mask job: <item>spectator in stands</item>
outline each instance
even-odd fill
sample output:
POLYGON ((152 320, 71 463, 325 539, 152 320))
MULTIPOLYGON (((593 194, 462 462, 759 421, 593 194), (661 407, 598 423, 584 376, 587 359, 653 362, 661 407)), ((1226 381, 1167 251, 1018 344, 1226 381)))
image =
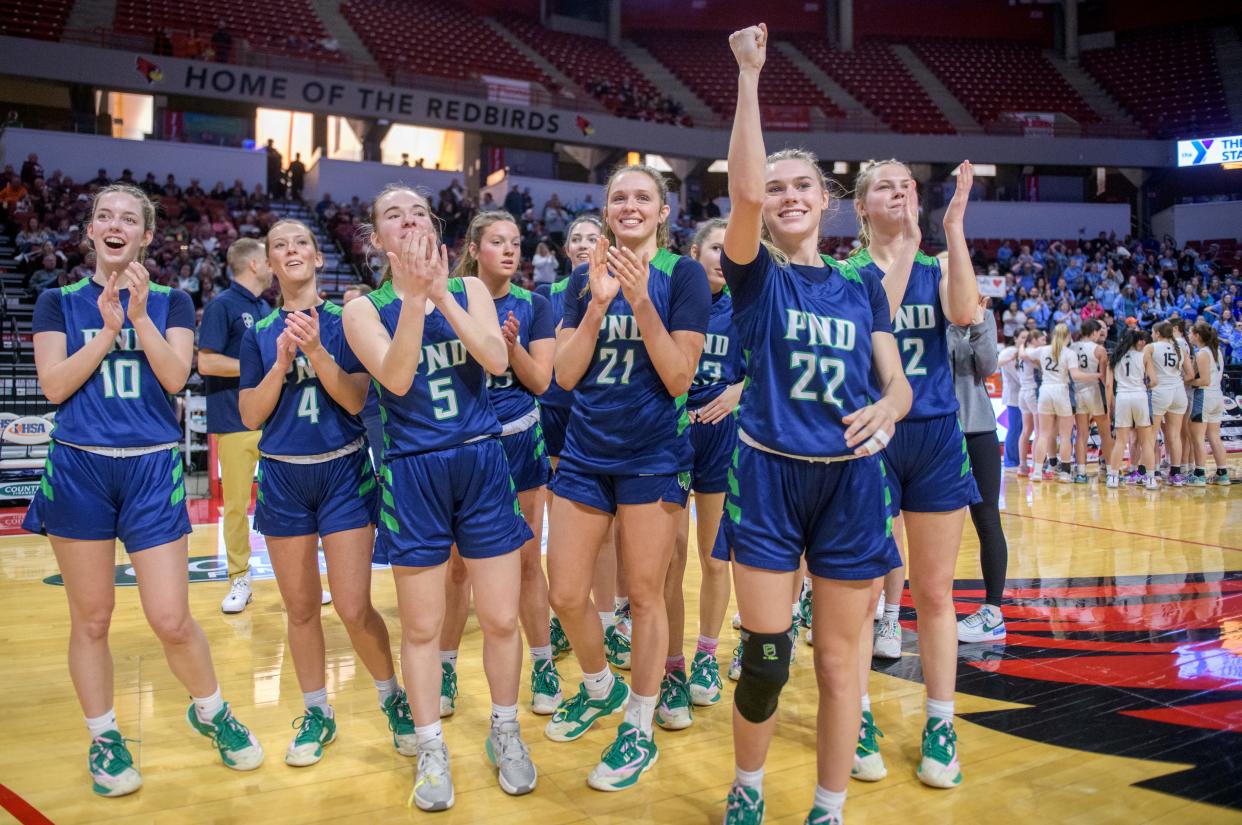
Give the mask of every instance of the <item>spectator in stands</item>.
POLYGON ((217 29, 212 35, 210 41, 215 59, 219 62, 225 63, 230 62, 232 53, 233 38, 226 25, 226 21, 222 20, 217 24, 217 29))
POLYGON ((301 201, 306 172, 306 168, 300 157, 300 153, 295 153, 295 157, 289 167, 290 197, 294 200, 301 201))
POLYGON ((162 194, 169 197, 179 198, 182 194, 182 188, 176 183, 174 174, 167 174, 166 181, 162 188, 162 194))
POLYGON ((523 199, 519 188, 515 186, 508 191, 503 202, 504 209, 514 216, 520 218, 523 212, 523 199))
POLYGON ((315 205, 315 211, 321 220, 325 219, 325 212, 330 209, 334 209, 331 193, 325 192, 322 196, 320 201, 315 205))
POLYGON ((1006 338, 1013 338, 1025 325, 1027 318, 1026 314, 1019 306, 1018 302, 1015 300, 1010 302, 1008 306, 1004 311, 1002 315, 1002 325, 1003 333, 1006 338))
POLYGON ((495 202, 492 192, 485 192, 479 206, 479 211, 482 212, 496 211, 500 209, 500 205, 495 202))
POLYGON ((28 294, 32 301, 37 300, 38 296, 49 287, 56 287, 65 276, 65 271, 59 267, 60 262, 56 254, 48 254, 43 257, 41 268, 35 271, 29 280, 29 287, 28 294))
POLYGON ((1136 316, 1140 308, 1140 299, 1134 286, 1127 284, 1122 290, 1114 304, 1115 314, 1119 317, 1127 317, 1136 316))
POLYGON ((38 217, 33 216, 28 219, 27 226, 16 236, 15 243, 18 253, 22 255, 27 254, 33 247, 41 247, 46 242, 52 239, 47 230, 40 225, 38 217))
POLYGON ((552 284, 556 279, 559 267, 559 261, 547 243, 540 242, 537 246, 535 253, 532 259, 533 269, 533 282, 536 287, 545 284, 552 284))
POLYGON ((1052 317, 1052 324, 1054 327, 1058 324, 1065 323, 1073 335, 1077 335, 1081 326, 1081 317, 1074 311, 1070 300, 1066 299, 1062 299, 1052 317))
POLYGON ((544 207, 542 217, 543 226, 555 248, 559 249, 563 247, 565 238, 564 234, 570 220, 570 215, 559 199, 558 195, 554 193, 544 207))
POLYGON ((86 254, 82 261, 70 271, 66 279, 66 285, 74 283, 84 278, 89 278, 93 276, 96 264, 96 257, 93 247, 86 254))
POLYGON ((7 210, 11 212, 13 211, 18 202, 28 197, 29 192, 27 188, 22 182, 20 177, 16 174, 12 174, 9 178, 9 182, 0 192, 0 204, 7 210))
POLYGON ((1079 315, 1082 320, 1097 319, 1101 318, 1104 313, 1104 309, 1093 295, 1082 308, 1079 315))
POLYGON ((144 179, 139 185, 139 188, 150 197, 157 198, 165 193, 156 179, 154 173, 149 172, 144 179))
POLYGON ((1222 339, 1226 338, 1235 325, 1235 319, 1233 314, 1230 309, 1223 309, 1218 320, 1214 322, 1208 321, 1212 324, 1213 328, 1222 339))
POLYGON ((31 153, 23 164, 21 169, 20 178, 28 187, 33 186, 35 179, 44 177, 44 172, 43 168, 40 164, 36 153, 31 153))
POLYGON ((273 139, 268 139, 265 150, 267 159, 267 176, 266 187, 268 192, 272 193, 273 197, 283 197, 283 185, 282 180, 283 158, 275 146, 273 139))

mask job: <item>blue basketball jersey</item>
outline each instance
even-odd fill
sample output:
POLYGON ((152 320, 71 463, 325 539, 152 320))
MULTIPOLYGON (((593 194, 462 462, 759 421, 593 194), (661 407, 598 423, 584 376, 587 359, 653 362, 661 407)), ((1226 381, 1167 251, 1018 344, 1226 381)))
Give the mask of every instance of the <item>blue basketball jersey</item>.
MULTIPOLYGON (((58 407, 52 436, 58 441, 84 446, 119 447, 141 447, 181 441, 182 433, 172 401, 151 368, 132 323, 127 317, 111 348, 92 376, 58 407)), ((104 323, 96 302, 104 289, 89 277, 67 287, 46 290, 38 299, 33 319, 33 333, 62 332, 66 335, 66 355, 71 356, 104 330, 104 323)), ((147 314, 162 336, 173 326, 194 330, 194 307, 187 293, 151 282, 147 302, 147 314)), ((127 288, 119 292, 122 309, 127 310, 130 293, 127 288)))
MULTIPOLYGON (((570 418, 559 466, 576 472, 613 475, 670 474, 689 470, 693 461, 687 430, 686 396, 675 398, 669 395, 648 354, 631 306, 619 290, 603 319, 591 363, 574 390, 574 413, 570 418)), ((709 314, 710 293, 704 270, 698 262, 661 249, 650 263, 648 293, 663 323, 670 332, 681 330, 705 333, 709 314)), ((565 291, 564 328, 576 328, 589 303, 587 264, 575 270, 565 291)))
MULTIPOLYGON (((537 288, 537 294, 545 295, 550 305, 555 336, 555 328, 560 324, 563 317, 566 291, 569 284, 569 279, 563 279, 550 285, 542 285, 537 288)), ((549 389, 538 398, 541 406, 553 407, 567 410, 573 405, 573 392, 566 391, 558 385, 554 374, 549 389)))
POLYGON ((742 373, 741 349, 733 319, 733 301, 728 287, 724 287, 720 292, 713 295, 703 352, 689 394, 688 404, 691 409, 696 409, 715 399, 729 386, 740 380, 742 373))
MULTIPOLYGON (((385 437, 385 460, 453 447, 480 436, 500 434, 501 426, 488 397, 486 371, 470 355, 446 318, 437 308, 425 315, 421 355, 413 384, 404 395, 397 396, 373 379, 380 405, 385 437)), ((388 333, 395 334, 402 304, 390 281, 366 296, 375 306, 388 333)), ((462 278, 450 278, 447 289, 463 308, 468 308, 468 299, 462 278)))
MULTIPOLYGON (((908 284, 900 306, 892 323, 906 375, 911 385, 913 400, 907 419, 933 418, 957 412, 959 408, 955 392, 947 344, 947 323, 940 300, 939 291, 942 275, 938 260, 917 252, 908 284)), ((867 250, 863 249, 845 262, 860 271, 869 271, 882 279, 885 273, 877 266, 867 250)))
POLYGON ((878 277, 824 257, 825 268, 776 263, 762 244, 754 261, 741 266, 722 256, 722 266, 732 293, 734 319, 743 353, 746 382, 739 415, 739 428, 764 446, 794 455, 829 457, 853 454, 845 443, 843 418, 879 398, 872 366, 872 332, 891 332, 887 300, 878 277))
MULTIPOLYGON (((499 322, 503 325, 511 311, 519 322, 519 341, 522 347, 528 350, 532 341, 555 339, 555 322, 550 304, 544 297, 514 285, 506 296, 494 299, 499 322)), ((488 392, 495 413, 502 423, 513 421, 525 415, 536 407, 536 397, 517 379, 511 364, 501 376, 488 376, 488 392)))
MULTIPOLYGON (((359 416, 351 415, 334 400, 322 386, 309 359, 299 351, 287 371, 277 404, 264 425, 259 444, 261 452, 274 455, 314 455, 340 449, 364 435, 365 428, 359 416)), ((286 310, 276 309, 244 333, 240 356, 240 389, 257 387, 275 363, 277 338, 285 331, 286 310)), ((321 344, 344 371, 354 373, 365 372, 345 343, 340 307, 327 301, 317 306, 321 344)))

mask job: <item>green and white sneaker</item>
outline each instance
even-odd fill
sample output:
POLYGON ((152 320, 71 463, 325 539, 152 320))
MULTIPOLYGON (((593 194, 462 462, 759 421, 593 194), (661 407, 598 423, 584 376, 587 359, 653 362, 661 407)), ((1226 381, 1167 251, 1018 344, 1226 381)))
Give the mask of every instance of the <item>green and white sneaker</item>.
POLYGON ((558 618, 553 616, 550 623, 550 646, 551 644, 554 659, 558 660, 573 649, 568 639, 558 618))
POLYGON ((677 669, 665 675, 661 685, 660 700, 654 714, 655 723, 667 730, 682 730, 691 726, 693 722, 689 684, 684 670, 677 669))
POLYGON ((555 712, 564 697, 561 690, 559 674, 552 659, 535 659, 533 665, 531 675, 532 709, 535 714, 542 715, 549 715, 555 712))
POLYGON ((187 720, 194 730, 212 740, 212 744, 216 747, 225 766, 235 770, 248 771, 258 768, 263 762, 264 754, 261 745, 248 729, 233 716, 229 703, 225 702, 222 708, 209 723, 199 721, 195 706, 192 702, 187 710, 187 720))
POLYGON ((439 714, 441 718, 451 717, 455 712, 455 703, 458 696, 457 676, 454 665, 446 661, 441 661, 442 672, 440 702, 439 714))
POLYGON ((804 821, 804 825, 842 825, 843 821, 840 815, 826 810, 819 807, 813 807, 804 821))
POLYGON ((623 722, 618 729, 616 739, 601 755, 601 761, 589 774, 587 782, 590 787, 603 791, 618 791, 633 786, 642 774, 658 761, 658 750, 651 736, 646 735, 636 726, 623 722))
POLYGON ((623 618, 605 632, 605 647, 607 661, 616 668, 626 670, 630 669, 631 651, 631 627, 623 618))
POLYGON ((408 697, 403 689, 400 689, 386 700, 382 707, 388 721, 388 726, 393 735, 393 743, 396 750, 403 756, 417 756, 417 742, 412 715, 408 702, 408 697))
POLYGON ((804 628, 809 630, 812 626, 813 606, 812 590, 810 585, 804 580, 799 599, 798 623, 804 628))
POLYGON ((863 711, 859 737, 851 770, 851 777, 863 781, 872 782, 881 780, 888 775, 878 744, 878 737, 884 736, 875 723, 871 711, 863 711))
POLYGON ((335 740, 337 727, 333 716, 324 713, 321 708, 307 708, 304 715, 294 720, 293 725, 299 730, 288 748, 285 759, 287 765, 298 767, 312 766, 323 758, 324 748, 335 740))
POLYGON ((1221 486, 1231 486, 1232 482, 1229 474, 1214 473, 1208 480, 1209 484, 1221 486))
POLYGON ((742 642, 739 640, 733 651, 727 673, 727 677, 732 681, 738 681, 740 677, 741 673, 742 642))
POLYGON ((442 741, 435 745, 419 748, 415 779, 407 805, 412 804, 425 811, 436 811, 445 810, 453 806, 455 799, 447 747, 442 741))
POLYGON ((580 684, 577 694, 572 698, 562 701, 545 728, 545 735, 551 740, 561 742, 573 741, 586 733, 597 720, 621 710, 628 700, 631 691, 622 678, 617 677, 609 694, 605 698, 597 700, 590 698, 584 684, 580 684))
POLYGON ((791 666, 796 663, 797 655, 799 632, 799 626, 796 622, 791 625, 788 635, 791 641, 790 662, 791 666))
POLYGON ((727 799, 725 816, 723 825, 762 825, 765 805, 760 790, 740 785, 735 783, 731 788, 727 799))
POLYGON ((922 757, 917 773, 918 778, 926 785, 938 788, 953 788, 959 785, 962 779, 956 744, 956 735, 952 721, 941 718, 929 718, 923 731, 921 751, 922 757))
POLYGON ((136 792, 142 785, 141 775, 133 765, 133 759, 120 732, 116 730, 108 730, 92 740, 88 757, 88 769, 92 779, 92 790, 98 795, 108 797, 118 797, 136 792))
POLYGON ((995 642, 1003 641, 1006 637, 1006 629, 1004 620, 1000 610, 995 606, 986 603, 976 612, 960 620, 957 624, 957 633, 959 641, 964 643, 995 642))
POLYGON ((692 661, 689 687, 691 700, 694 705, 701 706, 710 706, 719 702, 722 696, 722 684, 718 664, 714 655, 701 651, 696 653, 692 661))

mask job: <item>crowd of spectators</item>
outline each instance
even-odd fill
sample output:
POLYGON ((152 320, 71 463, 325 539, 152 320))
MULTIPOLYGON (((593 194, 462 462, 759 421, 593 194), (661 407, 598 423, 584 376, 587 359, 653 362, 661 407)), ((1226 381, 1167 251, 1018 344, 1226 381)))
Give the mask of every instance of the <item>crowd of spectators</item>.
POLYGON ((255 49, 301 55, 317 60, 338 60, 342 50, 339 41, 329 35, 316 39, 296 30, 261 32, 249 30, 241 38, 235 38, 226 21, 220 21, 215 31, 209 35, 196 29, 176 30, 160 27, 153 32, 152 53, 161 56, 172 56, 198 60, 228 63, 238 56, 255 49))
POLYGON ((635 87, 628 77, 617 81, 598 79, 588 84, 587 91, 603 103, 615 114, 620 117, 658 123, 692 127, 694 122, 679 102, 665 95, 635 87))

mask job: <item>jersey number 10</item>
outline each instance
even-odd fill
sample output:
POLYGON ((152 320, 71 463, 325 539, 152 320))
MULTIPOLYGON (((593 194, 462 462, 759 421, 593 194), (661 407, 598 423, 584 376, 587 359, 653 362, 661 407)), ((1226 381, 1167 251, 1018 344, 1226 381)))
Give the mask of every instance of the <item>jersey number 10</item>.
POLYGON ((140 397, 140 371, 139 362, 135 359, 114 359, 103 361, 100 366, 100 371, 103 378, 105 398, 114 398, 131 399, 140 397))

